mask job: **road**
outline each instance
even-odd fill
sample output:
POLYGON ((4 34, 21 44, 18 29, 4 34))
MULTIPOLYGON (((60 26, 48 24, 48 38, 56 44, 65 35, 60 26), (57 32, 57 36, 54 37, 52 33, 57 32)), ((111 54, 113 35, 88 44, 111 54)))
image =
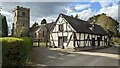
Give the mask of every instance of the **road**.
POLYGON ((119 58, 118 51, 117 47, 112 47, 104 49, 95 50, 91 51, 83 51, 75 52, 71 51, 67 52, 63 50, 62 51, 59 49, 48 48, 42 47, 34 47, 32 52, 32 56, 31 63, 28 65, 35 66, 118 66, 119 61, 118 63, 119 58))

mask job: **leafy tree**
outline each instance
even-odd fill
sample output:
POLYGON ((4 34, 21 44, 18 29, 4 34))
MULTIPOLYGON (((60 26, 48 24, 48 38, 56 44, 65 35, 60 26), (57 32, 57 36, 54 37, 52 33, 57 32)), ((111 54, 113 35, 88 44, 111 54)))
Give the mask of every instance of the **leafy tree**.
POLYGON ((7 37, 8 35, 8 27, 6 19, 6 16, 2 16, 2 35, 3 37, 7 37))
POLYGON ((41 22, 41 24, 46 24, 46 22, 47 24, 46 19, 43 19, 41 22))
POLYGON ((77 18, 79 17, 77 13, 75 17, 75 18, 79 19, 77 18))
POLYGON ((35 22, 32 26, 33 27, 38 25, 39 24, 35 22))
POLYGON ((70 16, 73 17, 73 15, 70 16))
POLYGON ((89 18, 88 21, 88 22, 92 23, 93 21, 97 24, 102 26, 100 27, 102 27, 106 30, 109 35, 109 37, 118 37, 119 35, 118 27, 119 23, 118 24, 117 20, 115 20, 111 17, 108 16, 104 13, 100 14, 99 14, 95 16, 95 15, 89 18))

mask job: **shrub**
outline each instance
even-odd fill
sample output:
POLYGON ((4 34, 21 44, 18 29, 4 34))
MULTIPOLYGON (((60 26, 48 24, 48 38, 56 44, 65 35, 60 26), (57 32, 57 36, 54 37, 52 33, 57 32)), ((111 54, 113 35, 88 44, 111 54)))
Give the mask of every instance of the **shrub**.
POLYGON ((114 37, 113 36, 112 41, 114 44, 115 45, 116 45, 120 46, 120 38, 116 37, 114 37))
POLYGON ((5 38, 0 38, 0 41, 2 41, 2 65, 5 66, 22 66, 26 64, 30 59, 31 51, 32 51, 32 47, 33 43, 31 38, 25 37, 19 38, 7 37, 3 37, 5 38))

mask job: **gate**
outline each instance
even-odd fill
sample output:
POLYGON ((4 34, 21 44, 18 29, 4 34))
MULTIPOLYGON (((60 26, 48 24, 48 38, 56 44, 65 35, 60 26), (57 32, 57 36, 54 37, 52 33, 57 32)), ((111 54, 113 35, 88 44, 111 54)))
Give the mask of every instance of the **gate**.
POLYGON ((45 43, 45 46, 48 47, 48 43, 47 45, 48 41, 47 40, 43 42, 42 39, 33 39, 33 44, 34 42, 33 46, 37 46, 40 47, 41 45, 41 43, 45 43))

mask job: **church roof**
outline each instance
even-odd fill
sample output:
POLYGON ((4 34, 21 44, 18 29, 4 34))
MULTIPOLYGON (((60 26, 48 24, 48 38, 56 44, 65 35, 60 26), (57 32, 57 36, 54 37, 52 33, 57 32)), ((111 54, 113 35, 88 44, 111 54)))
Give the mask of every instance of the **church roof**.
MULTIPOLYGON (((42 25, 36 25, 38 26, 31 27, 29 30, 30 34, 32 32, 38 31, 37 30, 42 27, 42 25)), ((51 22, 53 23, 49 23, 45 24, 46 29, 49 31, 51 30, 53 25, 55 22, 51 22)))
POLYGON ((29 30, 30 33, 33 32, 37 31, 41 26, 40 25, 36 25, 38 26, 31 27, 29 30))
POLYGON ((50 23, 48 23, 45 25, 48 31, 49 31, 53 28, 51 27, 55 27, 53 25, 56 23, 54 22, 50 23))

